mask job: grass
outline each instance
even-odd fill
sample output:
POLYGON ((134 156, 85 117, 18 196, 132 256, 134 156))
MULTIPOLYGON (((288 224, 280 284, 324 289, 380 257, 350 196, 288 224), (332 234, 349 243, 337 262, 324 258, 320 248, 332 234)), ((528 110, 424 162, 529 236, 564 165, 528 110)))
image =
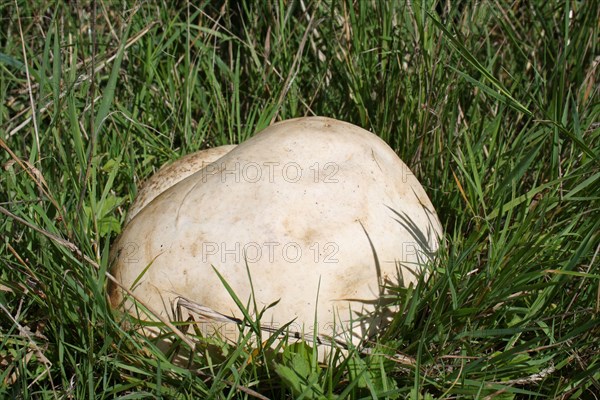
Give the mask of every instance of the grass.
POLYGON ((0 397, 5 398, 384 398, 598 398, 600 391, 600 202, 599 3, 593 1, 533 2, 487 1, 454 2, 427 0, 408 2, 325 0, 234 2, 94 2, 90 5, 18 1, 1 3, 0 53, 0 215, 0 397), (244 346, 222 346, 223 360, 197 355, 198 368, 187 369, 174 365, 153 341, 121 326, 105 297, 109 246, 120 230, 138 184, 164 163, 208 146, 242 142, 272 122, 305 115, 324 115, 351 122, 377 133, 394 148, 424 185, 445 227, 445 239, 432 278, 410 288, 393 288, 400 310, 369 356, 352 353, 336 367, 318 365, 305 345, 290 347, 277 358, 244 346))

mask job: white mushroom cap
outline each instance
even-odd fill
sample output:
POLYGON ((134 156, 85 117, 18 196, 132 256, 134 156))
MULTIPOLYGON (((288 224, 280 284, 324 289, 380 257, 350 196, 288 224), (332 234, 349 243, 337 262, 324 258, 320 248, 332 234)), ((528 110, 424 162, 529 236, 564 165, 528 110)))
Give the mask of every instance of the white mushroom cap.
MULTIPOLYGON (((242 318, 242 314, 213 269, 217 269, 244 304, 251 304, 252 293, 259 309, 280 301, 263 315, 261 324, 279 327, 292 321, 298 332, 312 332, 316 312, 318 333, 333 336, 350 331, 357 339, 378 325, 372 313, 383 292, 382 285, 406 285, 417 280, 421 268, 436 250, 442 229, 435 210, 420 183, 390 147, 376 135, 351 124, 323 117, 309 117, 280 122, 265 129, 209 165, 171 186, 138 211, 112 247, 113 273, 127 288, 135 282, 134 294, 154 310, 171 317, 171 303, 179 296, 226 315, 242 318), (252 277, 253 293, 247 272, 252 277)), ((119 289, 112 287, 109 292, 113 305, 132 306, 119 289)), ((233 338, 236 327, 220 333, 233 338)))

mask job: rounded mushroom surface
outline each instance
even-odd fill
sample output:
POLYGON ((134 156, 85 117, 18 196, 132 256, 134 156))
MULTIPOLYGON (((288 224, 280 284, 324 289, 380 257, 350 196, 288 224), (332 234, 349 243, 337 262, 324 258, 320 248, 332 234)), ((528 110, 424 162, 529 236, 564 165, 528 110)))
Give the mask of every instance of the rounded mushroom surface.
MULTIPOLYGON (((229 284, 242 303, 257 306, 256 313, 268 307, 261 319, 261 325, 279 328, 292 321, 289 330, 307 333, 316 329, 319 334, 335 338, 352 335, 355 342, 379 327, 382 316, 373 312, 381 304, 385 287, 414 283, 437 248, 442 229, 434 208, 418 180, 385 142, 375 135, 354 125, 323 117, 307 117, 280 122, 271 126, 174 184, 167 184, 164 191, 137 209, 137 214, 126 226, 112 248, 112 274, 154 311, 172 319, 173 302, 180 296, 203 309, 238 318, 244 317, 219 276, 229 284)), ((130 310, 133 303, 113 284, 108 290, 113 306, 130 310)), ((206 325, 226 337, 237 336, 238 329, 216 319, 206 325)))

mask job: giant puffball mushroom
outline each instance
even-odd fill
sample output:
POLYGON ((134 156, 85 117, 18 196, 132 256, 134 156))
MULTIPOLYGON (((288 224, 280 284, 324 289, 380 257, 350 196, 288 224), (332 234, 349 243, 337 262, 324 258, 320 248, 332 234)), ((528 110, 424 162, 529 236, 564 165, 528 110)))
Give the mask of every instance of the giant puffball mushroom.
MULTIPOLYGON (((204 310, 241 319, 243 315, 217 273, 228 283, 243 304, 256 305, 255 314, 267 308, 261 319, 262 326, 278 328, 290 322, 290 331, 309 333, 316 329, 321 336, 344 339, 350 336, 355 343, 380 328, 382 314, 373 312, 381 305, 385 287, 414 283, 438 247, 442 229, 434 208, 420 183, 390 147, 376 135, 351 124, 323 117, 308 117, 284 121, 270 126, 202 168, 176 183, 163 186, 168 188, 139 209, 112 247, 112 274, 153 311, 175 320, 173 303, 181 296, 204 310)), ((110 285, 109 294, 112 305, 131 311, 133 302, 116 285, 110 285)), ((211 322, 209 317, 208 330, 234 340, 239 330, 217 318, 211 322)))

